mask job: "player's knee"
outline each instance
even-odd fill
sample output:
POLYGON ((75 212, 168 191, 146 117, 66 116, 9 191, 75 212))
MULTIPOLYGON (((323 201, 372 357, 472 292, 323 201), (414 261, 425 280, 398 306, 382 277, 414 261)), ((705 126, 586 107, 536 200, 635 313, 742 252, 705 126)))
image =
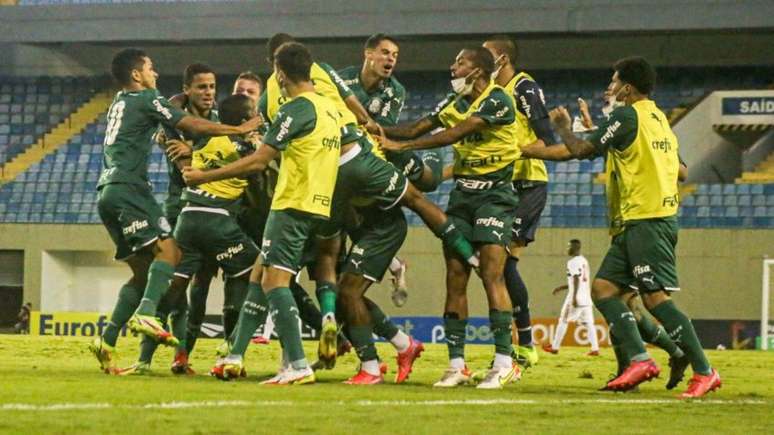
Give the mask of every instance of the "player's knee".
POLYGON ((658 291, 654 292, 650 292, 641 294, 642 301, 644 305, 648 310, 652 310, 653 308, 670 299, 670 296, 666 292, 662 291, 658 291))
POLYGON ((595 279, 592 284, 591 293, 592 299, 595 303, 600 300, 612 297, 618 296, 620 292, 616 286, 608 281, 599 279, 595 279))

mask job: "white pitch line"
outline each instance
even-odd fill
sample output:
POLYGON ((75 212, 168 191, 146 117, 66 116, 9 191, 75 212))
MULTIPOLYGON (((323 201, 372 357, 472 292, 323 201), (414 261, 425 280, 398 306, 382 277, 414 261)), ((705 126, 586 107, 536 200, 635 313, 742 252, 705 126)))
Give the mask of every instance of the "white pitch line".
MULTIPOLYGON (((165 409, 170 410, 200 408, 235 407, 258 407, 281 406, 291 407, 318 406, 318 402, 264 401, 221 400, 223 401, 203 401, 183 402, 179 401, 141 404, 77 403, 38 404, 10 403, 0 405, 0 411, 30 411, 37 412, 124 409, 165 409)), ((511 405, 542 405, 555 404, 557 400, 511 399, 469 399, 465 400, 424 400, 374 401, 368 400, 348 402, 341 401, 328 403, 333 405, 370 407, 389 406, 426 406, 431 407, 462 406, 511 405)), ((567 404, 598 404, 621 405, 644 404, 681 404, 687 402, 677 399, 567 399, 558 401, 567 404)), ((767 401, 743 399, 737 400, 706 399, 688 402, 689 404, 714 405, 766 405, 767 401)))

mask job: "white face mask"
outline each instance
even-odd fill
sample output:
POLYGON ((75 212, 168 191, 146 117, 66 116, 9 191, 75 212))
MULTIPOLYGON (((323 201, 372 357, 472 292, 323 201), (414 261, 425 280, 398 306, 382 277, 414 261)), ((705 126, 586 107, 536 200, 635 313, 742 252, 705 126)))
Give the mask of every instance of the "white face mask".
POLYGON ((467 82, 473 75, 476 71, 475 70, 469 74, 465 77, 455 78, 451 80, 451 85, 454 92, 461 96, 469 95, 472 91, 474 86, 475 80, 471 80, 470 84, 467 82))
POLYGON ((617 102, 615 95, 613 95, 606 99, 606 103, 601 110, 604 116, 609 117, 610 113, 615 110, 615 109, 624 105, 624 102, 617 102))
MULTIPOLYGON (((504 65, 505 64, 500 64, 494 71, 491 75, 491 80, 496 80, 496 79, 504 65)), ((500 60, 504 58, 504 55, 500 55, 495 61, 495 65, 497 65, 500 60)))

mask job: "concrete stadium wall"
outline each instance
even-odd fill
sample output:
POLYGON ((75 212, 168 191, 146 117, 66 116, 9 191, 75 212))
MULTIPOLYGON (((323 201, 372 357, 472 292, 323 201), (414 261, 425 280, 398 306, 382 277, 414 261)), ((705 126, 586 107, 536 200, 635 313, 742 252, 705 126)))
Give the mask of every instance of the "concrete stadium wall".
POLYGON ((278 32, 285 32, 308 38, 325 38, 362 37, 380 31, 388 31, 397 35, 450 35, 512 32, 527 33, 566 33, 725 30, 772 28, 769 0, 747 0, 743 2, 732 0, 565 0, 545 1, 531 0, 515 2, 511 0, 446 0, 442 2, 419 2, 412 0, 394 0, 387 2, 376 0, 311 2, 304 0, 263 1, 242 2, 152 3, 116 4, 53 5, 43 7, 3 8, 0 12, 0 23, 4 30, 0 35, 1 42, 54 42, 113 41, 230 40, 261 39, 278 32))
MULTIPOLYGON (((30 300, 36 309, 111 312, 119 286, 129 275, 127 267, 112 260, 112 245, 104 229, 96 225, 46 225, 0 224, 0 249, 23 249, 25 253, 24 270, 24 300, 30 300)), ((694 318, 758 320, 760 313, 761 259, 766 255, 774 256, 774 230, 685 229, 681 231, 678 249, 678 265, 683 291, 674 297, 694 318)), ((545 228, 538 233, 538 240, 528 248, 519 267, 530 290, 532 311, 536 317, 558 316, 563 298, 550 296, 550 290, 565 282, 566 242, 572 238, 579 238, 584 244, 584 251, 594 271, 599 266, 608 246, 609 239, 604 229, 545 228)), ((420 227, 412 227, 400 255, 409 262, 410 301, 401 309, 395 309, 389 299, 389 286, 387 282, 373 287, 368 293, 392 316, 441 315, 444 302, 444 268, 439 243, 429 231, 420 227)), ((474 277, 468 290, 472 315, 484 316, 487 311, 483 289, 474 277)), ((221 285, 219 281, 212 290, 207 312, 219 314, 222 301, 221 285)))

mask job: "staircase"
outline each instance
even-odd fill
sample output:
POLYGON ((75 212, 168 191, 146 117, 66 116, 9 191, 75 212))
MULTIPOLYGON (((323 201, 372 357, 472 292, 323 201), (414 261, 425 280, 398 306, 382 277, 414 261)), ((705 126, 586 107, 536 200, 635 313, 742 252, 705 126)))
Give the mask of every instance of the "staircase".
POLYGON ((0 185, 10 182, 27 169, 64 145, 75 135, 79 133, 89 124, 95 121, 102 113, 106 112, 112 100, 112 96, 102 92, 96 94, 65 119, 48 133, 44 135, 33 145, 0 168, 0 185))
POLYGON ((757 164, 754 171, 750 172, 743 172, 741 177, 736 179, 736 183, 774 183, 774 151, 768 155, 766 159, 757 164))

